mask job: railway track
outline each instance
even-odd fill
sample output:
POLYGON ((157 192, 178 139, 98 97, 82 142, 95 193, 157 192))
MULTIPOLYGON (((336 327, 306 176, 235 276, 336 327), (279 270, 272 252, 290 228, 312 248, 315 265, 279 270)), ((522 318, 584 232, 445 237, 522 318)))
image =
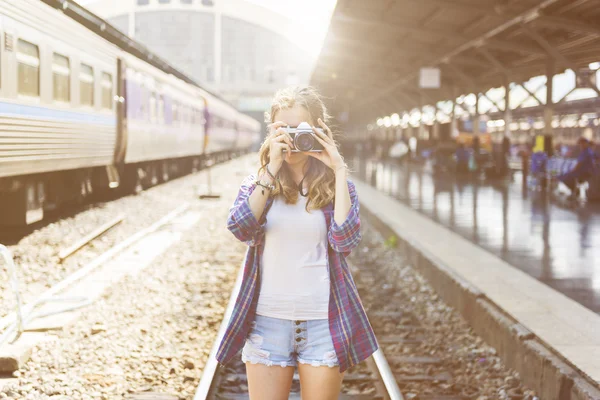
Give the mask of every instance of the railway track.
MULTIPOLYGON (((241 360, 241 354, 237 354, 232 362, 224 368, 218 366, 215 357, 217 349, 231 316, 235 300, 240 287, 243 268, 240 268, 237 281, 233 291, 219 331, 204 371, 202 378, 195 395, 194 400, 238 400, 249 399, 245 367, 241 360)), ((366 366, 362 365, 358 368, 353 369, 357 372, 347 373, 344 380, 340 399, 351 400, 384 399, 404 400, 394 380, 382 351, 378 351, 375 356, 370 359, 366 366)), ((289 399, 301 399, 299 378, 296 372, 294 376, 289 399)))
MULTIPOLYGON (((402 305, 406 299, 395 299, 392 293, 386 290, 386 296, 381 296, 379 304, 370 303, 369 317, 377 336, 381 349, 364 363, 355 367, 345 376, 339 399, 350 400, 383 399, 405 399, 399 388, 399 384, 408 389, 415 382, 431 382, 435 384, 452 381, 452 373, 442 366, 442 359, 425 354, 425 349, 422 355, 413 356, 396 355, 386 358, 384 352, 391 346, 405 346, 426 348, 426 329, 412 312, 407 312, 402 305), (391 303, 388 294, 394 299, 391 303)), ((230 364, 224 368, 213 367, 210 371, 206 371, 194 400, 239 400, 248 399, 245 367, 239 353, 230 364)), ((439 393, 418 397, 423 400, 465 400, 473 398, 468 390, 458 395, 439 393)), ((360 275, 370 284, 379 288, 381 275, 374 268, 362 270, 360 275)), ((295 372, 289 399, 301 399, 299 377, 295 372)), ((222 336, 220 332, 211 356, 212 361, 216 348, 222 336)), ((222 328, 227 326, 225 322, 229 320, 230 309, 224 321, 222 328)), ((230 308, 238 294, 231 296, 230 308)), ((235 294, 239 288, 236 283, 235 294)))
MULTIPOLYGON (((361 266, 353 272, 364 305, 380 345, 380 350, 365 362, 354 367, 346 373, 339 399, 393 399, 438 400, 504 399, 510 400, 537 399, 534 395, 521 387, 518 377, 506 370, 496 355, 495 351, 474 335, 464 321, 451 309, 442 303, 428 285, 409 266, 400 267, 393 257, 383 256, 396 252, 380 240, 378 244, 370 243, 357 249, 350 259, 350 263, 361 266)), ((194 400, 237 400, 248 399, 246 374, 239 353, 226 368, 218 369, 215 355, 229 318, 241 279, 239 276, 231 300, 196 393, 194 400)), ((295 374, 289 399, 301 399, 298 375, 295 374)), ((368 232, 371 237, 376 233, 368 232)))

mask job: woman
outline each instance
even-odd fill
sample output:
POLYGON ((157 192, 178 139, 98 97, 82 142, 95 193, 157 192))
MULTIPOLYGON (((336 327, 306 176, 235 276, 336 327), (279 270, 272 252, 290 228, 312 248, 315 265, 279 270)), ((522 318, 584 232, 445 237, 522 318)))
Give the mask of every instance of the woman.
POLYGON ((345 258, 361 239, 358 198, 353 183, 347 180, 347 170, 330 130, 325 123, 328 118, 325 107, 317 92, 309 87, 294 87, 277 92, 271 107, 269 133, 259 152, 261 166, 257 176, 251 175, 244 180, 228 217, 228 227, 237 238, 249 245, 241 288, 226 333, 217 353, 217 359, 224 365, 243 347, 242 359, 246 364, 250 399, 275 400, 288 398, 295 366, 298 367, 303 398, 313 400, 337 399, 345 370, 367 358, 377 349, 377 343, 360 300, 345 258), (291 152, 294 143, 284 127, 295 127, 307 121, 313 128, 315 139, 325 148, 322 152, 291 152), (324 132, 314 129, 318 125, 324 132))

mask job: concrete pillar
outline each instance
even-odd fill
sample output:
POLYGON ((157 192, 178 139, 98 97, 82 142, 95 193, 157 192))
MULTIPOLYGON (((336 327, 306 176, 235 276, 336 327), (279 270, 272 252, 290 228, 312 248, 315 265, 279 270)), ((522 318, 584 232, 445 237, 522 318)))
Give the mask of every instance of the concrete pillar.
POLYGON ((553 79, 555 72, 555 67, 554 60, 549 60, 547 67, 547 84, 546 103, 544 109, 544 135, 552 135, 553 131, 552 122, 554 114, 553 93, 553 79))
POLYGON ((128 36, 133 39, 135 38, 135 34, 136 12, 136 5, 134 4, 133 3, 129 14, 128 23, 128 36))
POLYGON ((473 117, 473 134, 475 135, 479 135, 480 131, 480 119, 479 104, 479 100, 480 96, 479 92, 476 92, 475 114, 473 117))
POLYGON ((505 123, 504 130, 504 135, 508 137, 510 134, 510 125, 512 122, 512 113, 510 103, 510 90, 511 92, 510 83, 510 79, 506 75, 504 84, 505 90, 505 102, 504 119, 505 123))
POLYGON ((425 129, 424 114, 424 102, 423 97, 421 93, 419 93, 420 114, 420 121, 418 133, 418 139, 420 140, 424 138, 425 129))
POLYGON ((216 88, 221 89, 222 75, 222 50, 223 52, 222 43, 222 17, 221 2, 218 1, 214 3, 216 8, 214 15, 215 15, 214 48, 214 76, 216 88))
POLYGON ((452 110, 451 115, 450 130, 451 130, 450 134, 451 138, 457 130, 456 108, 456 98, 457 98, 456 94, 456 90, 453 86, 452 91, 452 97, 453 95, 452 102, 452 110))

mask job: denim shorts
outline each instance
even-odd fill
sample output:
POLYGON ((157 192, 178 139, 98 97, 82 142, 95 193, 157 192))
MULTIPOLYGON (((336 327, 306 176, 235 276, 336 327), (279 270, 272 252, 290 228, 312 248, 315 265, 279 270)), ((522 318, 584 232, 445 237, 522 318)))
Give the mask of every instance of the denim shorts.
POLYGON ((242 361, 270 366, 277 365, 282 367, 295 366, 299 363, 315 366, 325 366, 334 367, 339 365, 329 329, 329 324, 327 319, 301 321, 281 319, 258 315, 255 315, 251 330, 248 335, 242 351, 242 361))

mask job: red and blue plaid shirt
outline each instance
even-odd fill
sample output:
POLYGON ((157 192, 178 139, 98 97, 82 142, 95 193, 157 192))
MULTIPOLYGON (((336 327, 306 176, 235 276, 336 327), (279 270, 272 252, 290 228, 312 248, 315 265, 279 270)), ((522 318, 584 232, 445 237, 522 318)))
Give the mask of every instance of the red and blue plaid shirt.
MULTIPOLYGON (((366 359, 377 350, 378 346, 374 333, 365 312, 345 258, 359 243, 361 239, 358 198, 354 184, 348 180, 348 185, 351 202, 351 209, 345 221, 339 226, 333 218, 334 210, 332 202, 323 208, 328 228, 328 258, 331 288, 328 314, 329 326, 341 372, 366 359)), ((268 199, 261 220, 257 221, 250 209, 248 199, 256 187, 254 174, 243 181, 237 197, 229 213, 227 226, 235 237, 249 246, 246 257, 241 287, 227 328, 216 355, 217 360, 223 365, 229 362, 243 346, 254 319, 260 288, 260 269, 259 265, 264 247, 263 242, 265 234, 266 217, 273 201, 272 196, 268 199)))

